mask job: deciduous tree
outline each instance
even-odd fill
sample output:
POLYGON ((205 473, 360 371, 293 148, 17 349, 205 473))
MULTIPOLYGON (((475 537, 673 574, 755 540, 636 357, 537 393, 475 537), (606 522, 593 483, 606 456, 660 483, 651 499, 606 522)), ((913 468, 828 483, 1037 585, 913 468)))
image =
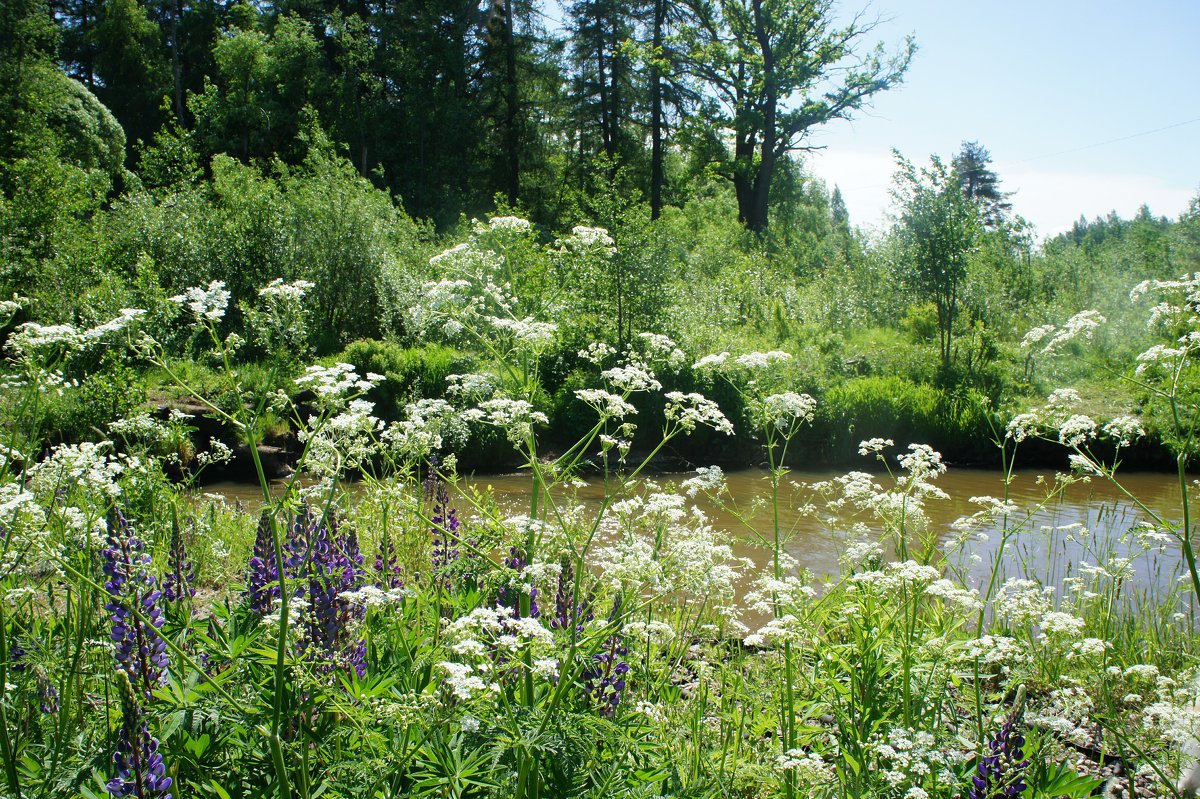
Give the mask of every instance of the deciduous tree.
POLYGON ((860 46, 876 25, 858 15, 841 27, 834 22, 834 0, 687 0, 692 19, 682 36, 692 42, 687 68, 706 85, 711 101, 708 108, 709 125, 732 133, 733 152, 724 165, 735 186, 741 222, 752 231, 763 233, 768 227, 770 185, 778 163, 788 152, 804 148, 810 130, 834 119, 848 119, 874 95, 900 83, 916 47, 910 37, 890 54, 881 43, 863 55, 860 46))
POLYGON ((902 244, 908 278, 914 288, 936 306, 942 367, 949 367, 952 359, 953 330, 959 307, 960 290, 966 277, 969 258, 976 245, 981 227, 979 207, 961 191, 960 176, 934 155, 929 167, 919 169, 896 152, 897 166, 893 196, 898 208, 898 238, 902 244))

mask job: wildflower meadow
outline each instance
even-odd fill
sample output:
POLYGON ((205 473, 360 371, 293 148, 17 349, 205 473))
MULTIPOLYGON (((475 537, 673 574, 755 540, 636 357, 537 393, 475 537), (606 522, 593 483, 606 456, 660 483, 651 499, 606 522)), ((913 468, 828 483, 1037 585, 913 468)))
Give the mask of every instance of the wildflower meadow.
MULTIPOLYGON (((4 400, 9 420, 0 467, 0 794, 10 797, 515 797, 945 797, 1175 796, 1195 789, 1198 737, 1196 600, 1200 587, 1191 514, 1195 355, 1200 343, 1200 274, 1137 286, 1131 299, 1150 307, 1158 342, 1136 358, 1127 375, 1177 455, 1178 504, 1167 514, 1126 493, 1130 515, 1102 530, 1036 530, 1035 514, 1069 484, 1090 479, 1122 486, 1121 455, 1145 434, 1142 417, 1085 417, 1077 391, 1063 390, 1018 414, 979 405, 1001 463, 993 495, 970 498, 977 511, 943 528, 926 511, 943 500, 944 457, 924 441, 862 440, 859 466, 835 479, 796 486, 789 466, 801 458, 820 404, 784 380, 794 355, 784 350, 688 355, 665 334, 634 335, 620 348, 591 340, 578 347, 588 380, 572 390, 575 444, 543 450, 548 404, 539 376, 561 331, 533 286, 514 281, 513 260, 531 247, 528 222, 499 216, 434 258, 441 279, 413 289, 405 320, 429 342, 473 348, 476 371, 447 374, 444 398, 411 398, 388 420, 375 411, 390 378, 331 359, 308 364, 299 342, 312 283, 271 278, 254 296, 235 297, 219 280, 89 328, 23 322, 8 339, 4 400), (162 375, 191 406, 106 420, 101 440, 43 445, 36 429, 46 403, 71 390, 70 365, 115 350, 162 375), (720 467, 704 464, 684 480, 662 481, 654 465, 689 436, 720 442, 738 432, 754 440, 767 477, 756 501, 731 495, 720 467), (799 491, 808 517, 838 521, 839 569, 818 575, 797 564, 780 510, 799 491), (254 506, 203 493, 203 474, 235 458, 234 446, 195 440, 201 416, 232 430, 262 492, 254 506), (510 452, 528 483, 519 509, 462 480, 458 463, 483 446, 510 452), (1057 583, 1036 579, 1039 564, 1014 562, 1015 541, 1026 535, 1098 540, 1103 532, 1113 546, 1079 550, 1057 583), (1047 476, 1039 504, 1014 503, 1007 490, 1024 451, 1033 445, 1062 447, 1072 468, 1047 476), (261 446, 280 423, 295 426, 300 449, 290 478, 272 479, 261 446), (765 505, 770 521, 743 534, 755 549, 750 558, 702 510, 701 502, 747 517, 765 505), (181 342, 212 368, 203 387, 167 342, 181 342), (276 359, 249 372, 238 351, 263 345, 276 359), (583 476, 604 485, 599 504, 580 501, 583 476), (1137 576, 1152 558, 1161 577, 1151 588, 1137 576), (281 388, 258 390, 264 368, 281 388)), ((541 252, 575 274, 600 268, 616 251, 607 230, 579 227, 541 252)), ((1093 312, 1032 332, 1025 346, 1044 362, 1068 345, 1081 347, 1105 321, 1093 312)))

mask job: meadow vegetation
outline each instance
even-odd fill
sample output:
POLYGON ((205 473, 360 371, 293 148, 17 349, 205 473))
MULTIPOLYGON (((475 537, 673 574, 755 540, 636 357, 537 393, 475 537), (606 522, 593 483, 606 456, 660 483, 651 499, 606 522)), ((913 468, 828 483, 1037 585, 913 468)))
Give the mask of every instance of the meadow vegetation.
MULTIPOLYGON (((949 541, 925 516, 947 465, 932 446, 873 437, 857 444, 863 470, 805 487, 810 513, 850 512, 839 572, 818 576, 796 567, 778 511, 790 461, 818 424, 821 403, 795 388, 797 357, 781 350, 712 353, 694 360, 665 334, 639 333, 622 348, 590 340, 554 395, 546 390, 563 326, 539 318, 537 285, 526 300, 501 253, 511 249, 571 275, 618 256, 606 230, 580 227, 550 248, 534 246, 529 223, 511 215, 475 225, 465 240, 431 259, 446 277, 423 284, 401 316, 428 343, 418 350, 361 342, 349 350, 380 373, 337 361, 303 366, 303 345, 247 370, 238 353, 261 337, 302 333, 312 282, 271 280, 245 304, 234 330, 231 292, 218 280, 88 328, 22 323, 13 334, 3 498, 0 741, 9 796, 679 796, 1081 797, 1103 788, 1166 796, 1185 784, 1196 730, 1194 599, 1200 586, 1193 546, 1188 477, 1200 287, 1194 279, 1143 282, 1132 295, 1150 304, 1156 343, 1137 356, 1128 380, 1177 458, 1181 504, 1169 515, 1138 504, 1135 525, 1033 529, 1035 512, 1073 480, 1120 480, 1119 461, 1146 432, 1138 417, 1089 418, 1077 390, 1062 389, 1011 419, 984 403, 974 409, 1004 465, 995 496, 971 498, 979 511, 955 521, 949 541), (262 485, 261 508, 250 509, 189 490, 206 469, 234 456, 219 440, 197 448, 188 415, 134 413, 107 424, 105 440, 42 446, 46 409, 77 391, 68 375, 101 352, 136 359, 242 437, 262 485), (768 465, 765 498, 776 520, 753 533, 761 555, 743 559, 694 502, 700 495, 737 513, 745 499, 728 495, 720 467, 703 467, 678 484, 658 484, 649 469, 661 452, 698 438, 733 439, 739 429, 768 465), (459 456, 482 446, 510 453, 528 472, 527 507, 516 509, 458 485, 459 456), (1063 448, 1073 469, 1046 483, 1042 502, 1021 508, 1006 496, 1014 467, 1035 440, 1063 448), (292 480, 272 484, 255 445, 282 419, 297 429, 302 448, 292 480), (1066 572, 1004 563, 1005 547, 1022 534, 1074 542, 1066 572), (548 408, 570 401, 575 442, 550 454, 541 449, 548 408), (442 397, 395 397, 385 387, 402 374, 445 385, 442 397), (606 491, 598 508, 577 502, 577 478, 585 469, 602 474, 606 491), (987 530, 1001 536, 984 580, 971 579, 975 545, 987 530), (1159 572, 1150 588, 1136 577, 1149 565, 1159 572), (188 342, 185 367, 170 342, 188 342), (374 395, 394 411, 377 417, 374 395)), ((1099 314, 1087 312, 1039 332, 1046 356, 1097 337, 1099 314)), ((877 415, 939 402, 917 384, 881 389, 904 398, 877 415)))
POLYGON ((1177 218, 1109 215, 1043 240, 1013 209, 978 142, 923 167, 897 154, 894 219, 881 231, 853 227, 838 189, 815 180, 796 153, 811 127, 850 116, 905 75, 913 42, 855 53, 871 25, 834 26, 831 3, 764 3, 776 12, 752 16, 740 0, 564 3, 563 31, 546 32, 535 2, 416 3, 410 15, 379 4, 10 0, 0 7, 0 797, 354 797, 1055 797, 1191 795, 1200 784, 1196 608, 1200 585, 1192 521, 1200 331, 1200 196, 1177 218), (836 572, 811 574, 793 558, 784 502, 797 492, 842 548, 836 572), (947 464, 995 467, 997 491, 948 528, 929 520, 947 464), (1089 527, 1039 522, 1067 484, 1111 481, 1126 498, 1089 527), (1170 513, 1121 488, 1123 469, 1168 469, 1179 489, 1170 513), (519 510, 459 477, 503 470, 528 476, 519 510), (1045 468, 1042 498, 1024 507, 1008 496, 1016 468, 1045 468), (262 489, 253 507, 203 493, 210 481, 233 477, 262 489), (733 496, 721 468, 763 467, 761 497, 733 496), (751 559, 701 509, 714 506, 744 519, 751 559), (844 467, 838 478, 794 487, 795 466, 844 467), (601 501, 583 501, 585 477, 604 486, 601 501))

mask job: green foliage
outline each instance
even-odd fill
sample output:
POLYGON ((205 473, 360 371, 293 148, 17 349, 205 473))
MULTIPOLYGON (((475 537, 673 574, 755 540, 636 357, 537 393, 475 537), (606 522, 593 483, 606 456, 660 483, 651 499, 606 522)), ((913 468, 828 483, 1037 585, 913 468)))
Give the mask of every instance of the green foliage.
POLYGON ((777 163, 802 142, 811 129, 832 120, 848 118, 874 95, 899 83, 916 48, 910 38, 893 55, 885 55, 881 45, 871 57, 856 60, 855 46, 874 27, 855 18, 844 28, 835 26, 831 2, 796 3, 779 2, 751 3, 740 0, 699 0, 688 4, 692 13, 680 38, 689 46, 684 68, 705 85, 718 99, 705 110, 713 128, 733 131, 734 153, 725 155, 719 171, 732 180, 736 190, 740 222, 759 234, 768 230, 769 199, 777 163))
POLYGON ((932 446, 953 457, 975 460, 987 451, 988 429, 981 396, 973 393, 951 394, 932 386, 917 384, 898 376, 871 376, 851 379, 830 389, 823 394, 815 426, 814 443, 820 442, 827 457, 837 462, 844 462, 856 456, 859 442, 875 438, 890 438, 901 444, 912 442, 930 442, 932 446))
POLYGON ((953 334, 959 311, 960 291, 966 279, 969 256, 975 247, 981 224, 977 205, 962 192, 958 178, 934 155, 930 167, 919 170, 896 153, 898 169, 894 194, 900 210, 898 234, 902 243, 908 279, 921 297, 931 298, 937 309, 938 327, 942 365, 948 369, 953 358, 953 334))
POLYGON ((463 352, 438 344, 427 344, 415 347, 407 347, 394 342, 374 340, 358 340, 348 345, 335 359, 354 365, 361 374, 372 372, 383 375, 387 378, 384 384, 372 392, 371 398, 377 402, 377 412, 385 419, 399 419, 404 404, 423 398, 439 398, 445 396, 448 375, 471 372, 472 358, 463 352))

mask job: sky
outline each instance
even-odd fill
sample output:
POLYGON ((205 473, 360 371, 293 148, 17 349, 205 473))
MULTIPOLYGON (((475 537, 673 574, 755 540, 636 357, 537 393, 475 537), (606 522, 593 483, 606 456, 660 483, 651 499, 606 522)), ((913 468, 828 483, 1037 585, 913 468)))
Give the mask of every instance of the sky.
MULTIPOLYGON (((1145 203, 1155 215, 1176 217, 1200 191, 1200 0, 1006 0, 876 0, 865 9, 868 20, 880 20, 869 42, 881 41, 893 49, 910 33, 919 47, 902 85, 880 95, 851 121, 836 121, 814 130, 807 143, 825 148, 805 156, 809 170, 841 190, 854 225, 876 230, 887 224, 894 148, 920 166, 936 153, 949 162, 965 140, 977 141, 989 150, 1003 190, 1011 192, 1014 211, 1034 224, 1039 238, 1060 233, 1083 215, 1090 219, 1113 212, 1129 218, 1145 203)), ((851 0, 840 0, 843 15, 865 8, 851 0)))

